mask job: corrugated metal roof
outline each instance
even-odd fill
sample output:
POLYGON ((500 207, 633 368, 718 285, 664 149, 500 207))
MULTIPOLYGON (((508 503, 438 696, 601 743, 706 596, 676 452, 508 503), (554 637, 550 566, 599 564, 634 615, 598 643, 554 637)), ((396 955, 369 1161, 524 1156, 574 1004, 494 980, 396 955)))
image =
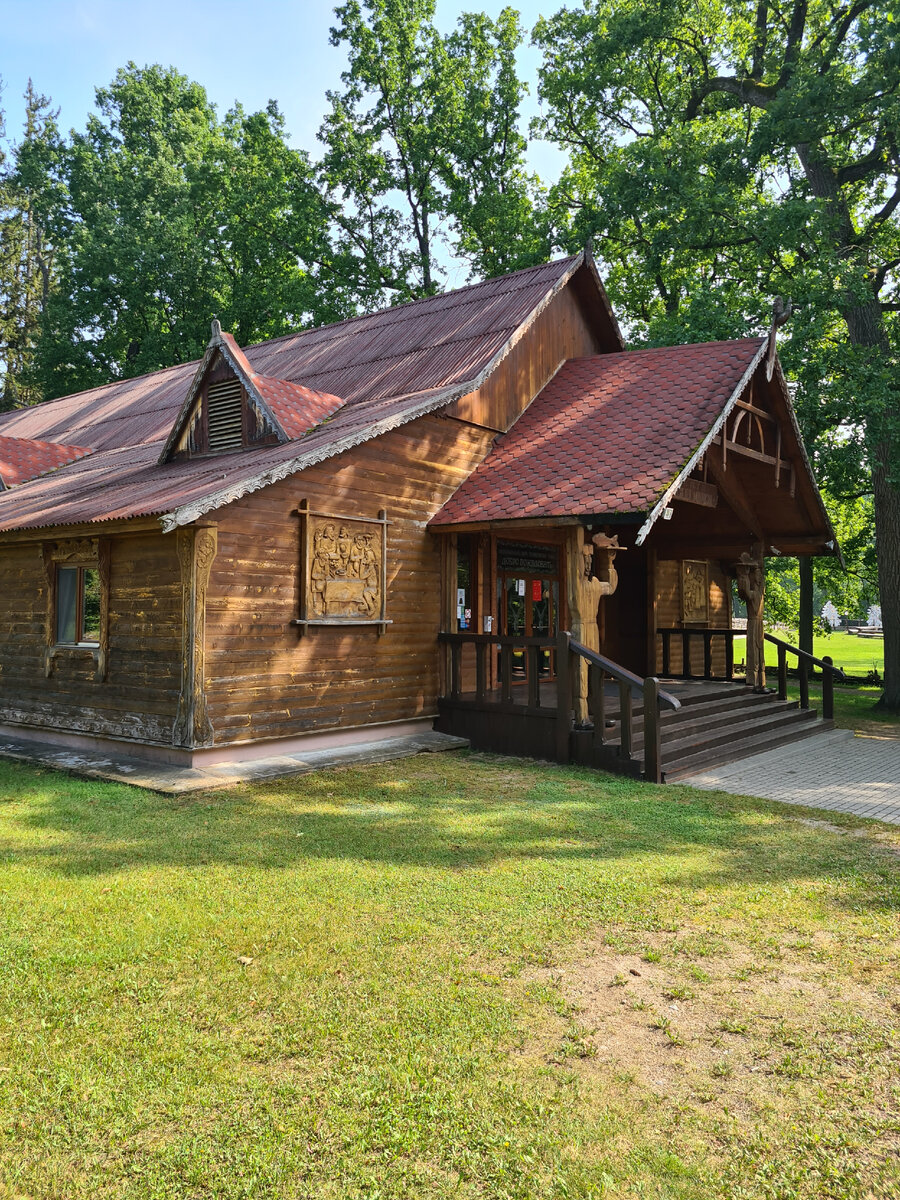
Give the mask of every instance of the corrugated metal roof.
POLYGON ((280 401, 287 405, 292 384, 301 386, 314 417, 336 396, 345 402, 326 422, 287 444, 159 465, 156 461, 187 394, 198 364, 190 363, 91 390, 31 408, 0 415, 0 435, 92 447, 94 453, 49 476, 0 496, 0 529, 8 530, 168 514, 167 525, 216 506, 222 493, 236 495, 363 441, 471 390, 522 325, 565 282, 584 259, 581 255, 528 269, 448 293, 259 344, 242 352, 255 375, 281 387, 280 401), (328 400, 313 402, 314 393, 326 393, 328 400))
POLYGON ((632 351, 568 360, 506 435, 498 439, 487 458, 458 489, 431 522, 433 527, 493 520, 582 515, 648 513, 691 456, 718 417, 759 352, 763 339, 750 339, 632 351))

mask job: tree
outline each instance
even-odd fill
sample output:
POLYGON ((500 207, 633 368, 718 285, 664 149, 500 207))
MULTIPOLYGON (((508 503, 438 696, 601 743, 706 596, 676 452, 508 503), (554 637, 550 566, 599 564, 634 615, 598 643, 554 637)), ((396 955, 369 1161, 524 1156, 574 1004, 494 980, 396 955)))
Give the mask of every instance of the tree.
POLYGON ((56 119, 58 115, 47 98, 36 92, 30 79, 25 94, 26 109, 23 140, 13 148, 12 161, 7 171, 0 173, 0 359, 4 364, 4 378, 0 396, 0 410, 36 402, 42 397, 34 376, 34 363, 42 316, 55 281, 56 246, 49 234, 52 210, 59 204, 61 192, 53 173, 60 146, 56 119))
POLYGON ((331 31, 331 44, 347 46, 349 65, 342 77, 345 89, 327 93, 331 108, 318 135, 326 146, 322 174, 333 200, 333 211, 345 256, 358 262, 358 292, 369 305, 435 294, 442 279, 440 248, 455 233, 454 250, 468 260, 476 274, 508 270, 546 257, 549 239, 535 224, 532 195, 536 182, 524 170, 525 141, 519 130, 519 105, 525 88, 516 76, 514 55, 523 35, 515 12, 506 8, 495 22, 483 15, 463 15, 458 30, 444 38, 434 26, 434 0, 349 0, 335 10, 338 23, 331 31))
POLYGON ((308 157, 287 147, 277 107, 248 116, 238 107, 220 122, 203 88, 170 68, 127 66, 97 97, 98 115, 90 116, 85 133, 74 133, 61 158, 68 200, 56 217, 58 239, 65 247, 58 286, 46 305, 39 357, 46 394, 57 395, 192 359, 202 352, 214 314, 245 343, 348 314, 343 290, 320 276, 329 270, 328 210, 320 196, 308 157))
POLYGON ((553 197, 567 237, 580 242, 590 230, 610 265, 610 287, 636 334, 655 342, 737 335, 762 322, 772 294, 791 294, 797 315, 781 348, 786 367, 800 383, 799 414, 819 466, 837 496, 873 495, 885 645, 885 706, 900 710, 900 410, 897 367, 900 247, 900 57, 896 0, 589 0, 584 7, 538 23, 534 37, 545 53, 540 92, 547 108, 543 131, 570 151, 571 163, 553 197))

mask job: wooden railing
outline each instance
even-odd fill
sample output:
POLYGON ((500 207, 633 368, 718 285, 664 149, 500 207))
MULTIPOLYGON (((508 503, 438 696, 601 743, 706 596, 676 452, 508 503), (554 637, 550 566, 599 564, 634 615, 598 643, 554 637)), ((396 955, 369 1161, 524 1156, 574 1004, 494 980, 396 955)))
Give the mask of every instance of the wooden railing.
POLYGON ((716 679, 730 681, 734 679, 734 639, 746 637, 746 630, 726 628, 694 628, 662 628, 657 631, 662 640, 662 655, 661 676, 668 677, 716 679), (720 638, 724 643, 724 674, 713 674, 713 641, 720 638), (692 667, 692 640, 703 639, 703 669, 695 673, 692 667), (673 637, 681 642, 682 671, 673 673, 671 667, 672 661, 671 644, 673 637))
POLYGON ((800 690, 800 708, 809 709, 809 670, 811 666, 819 666, 822 671, 822 716, 826 721, 834 718, 834 678, 846 679, 843 670, 834 666, 831 656, 825 656, 820 659, 766 632, 765 639, 777 647, 778 655, 778 694, 780 699, 787 699, 787 654, 793 654, 797 659, 797 668, 800 690))
MULTIPOLYGON (((734 677, 734 639, 746 637, 746 630, 721 628, 695 628, 669 628, 657 630, 662 639, 662 677, 673 677, 671 666, 671 642, 673 638, 681 641, 682 670, 676 677, 731 681, 734 677), (713 674, 713 641, 718 638, 724 640, 724 675, 713 674), (693 670, 691 653, 692 639, 703 639, 703 668, 699 673, 693 670)), ((814 666, 821 668, 823 679, 822 717, 827 720, 833 719, 833 689, 835 677, 845 678, 843 671, 835 666, 829 656, 820 659, 766 632, 765 639, 775 645, 778 651, 778 695, 780 699, 787 699, 787 654, 793 654, 797 659, 797 674, 799 679, 801 708, 809 709, 809 670, 814 666)))
POLYGON ((588 706, 592 724, 592 739, 594 747, 602 751, 606 738, 606 712, 605 679, 609 678, 619 685, 619 756, 628 761, 633 760, 633 695, 637 693, 641 695, 644 720, 643 764, 645 780, 660 783, 662 778, 661 734, 660 717, 662 707, 676 710, 681 707, 680 700, 660 689, 657 677, 642 678, 570 638, 569 645, 574 661, 585 660, 588 668, 588 706))
MULTIPOLYGON (((441 633, 438 638, 448 649, 446 700, 458 707, 478 709, 485 715, 479 729, 487 742, 491 736, 491 722, 499 722, 496 732, 498 742, 510 745, 509 724, 503 717, 520 719, 522 741, 519 753, 529 754, 528 736, 534 736, 536 720, 544 736, 548 718, 554 721, 552 748, 548 739, 538 743, 558 762, 568 762, 572 759, 574 689, 581 660, 588 664, 589 710, 594 725, 588 740, 594 761, 613 767, 631 767, 639 774, 639 763, 634 753, 633 696, 641 695, 644 717, 644 778, 660 783, 662 776, 659 717, 662 708, 679 709, 680 701, 660 689, 657 678, 642 679, 572 639, 565 630, 554 637, 527 637, 466 633, 441 633), (619 741, 610 736, 606 726, 607 708, 604 684, 608 678, 619 686, 619 741), (465 689, 463 651, 466 646, 474 647, 474 688, 465 689), (514 662, 520 654, 524 657, 525 681, 514 686, 514 662), (499 652, 497 688, 490 688, 492 654, 499 652), (548 661, 555 666, 555 677, 541 679, 541 666, 548 661), (523 718, 532 720, 530 730, 523 718)), ((577 758, 580 742, 574 742, 577 758)))

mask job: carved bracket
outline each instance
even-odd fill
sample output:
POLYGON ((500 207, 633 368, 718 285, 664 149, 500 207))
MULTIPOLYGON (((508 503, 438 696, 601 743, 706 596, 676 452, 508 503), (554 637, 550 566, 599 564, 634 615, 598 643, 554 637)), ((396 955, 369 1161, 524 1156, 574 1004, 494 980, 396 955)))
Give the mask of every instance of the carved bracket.
POLYGON ((296 511, 300 521, 300 610, 298 618, 292 621, 302 634, 314 626, 375 626, 380 636, 391 622, 386 619, 386 560, 388 523, 385 510, 380 510, 377 519, 313 511, 304 499, 296 511))
POLYGON ((182 666, 181 687, 172 736, 173 745, 195 747, 211 745, 213 741, 213 730, 208 712, 205 689, 205 627, 206 601, 211 567, 217 551, 217 531, 215 527, 188 527, 177 530, 177 550, 181 572, 182 596, 182 666))

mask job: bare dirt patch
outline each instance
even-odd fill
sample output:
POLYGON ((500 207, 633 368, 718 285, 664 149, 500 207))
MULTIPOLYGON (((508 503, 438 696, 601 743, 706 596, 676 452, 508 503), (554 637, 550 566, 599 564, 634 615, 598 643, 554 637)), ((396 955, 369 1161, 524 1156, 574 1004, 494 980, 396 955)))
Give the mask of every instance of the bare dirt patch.
POLYGON ((607 1076, 637 1096, 654 1097, 658 1106, 703 1128, 710 1141, 731 1152, 735 1143, 768 1128, 778 1138, 782 1127, 802 1125, 813 1112, 833 1120, 836 1128, 863 1115, 870 1135, 854 1149, 855 1163, 881 1167, 900 1152, 900 1105, 896 1085, 900 1064, 900 1040, 894 952, 853 972, 837 971, 832 957, 836 935, 818 931, 795 952, 724 940, 713 953, 690 954, 691 946, 709 944, 708 932, 681 927, 677 932, 646 933, 643 952, 620 953, 610 946, 610 931, 603 931, 568 965, 543 968, 534 976, 558 990, 567 1002, 572 1019, 561 1046, 545 1055, 550 1062, 565 1061, 585 1077, 607 1076))

